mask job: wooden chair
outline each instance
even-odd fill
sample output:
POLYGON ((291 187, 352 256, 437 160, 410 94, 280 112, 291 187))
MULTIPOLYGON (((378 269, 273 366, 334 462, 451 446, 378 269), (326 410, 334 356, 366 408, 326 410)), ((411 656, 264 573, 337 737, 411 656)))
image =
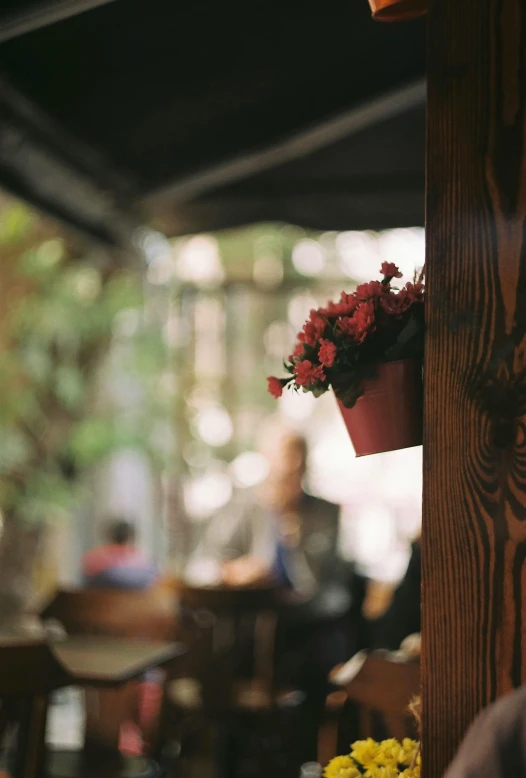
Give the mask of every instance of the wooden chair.
POLYGON ((394 661, 387 655, 375 652, 369 655, 361 669, 353 680, 345 687, 349 700, 359 704, 361 713, 359 738, 365 738, 373 735, 375 716, 380 718, 386 729, 387 736, 399 739, 417 736, 416 724, 408 709, 409 704, 420 692, 420 661, 394 661))
POLYGON ((177 594, 174 587, 156 586, 143 591, 128 591, 112 589, 97 589, 59 590, 39 615, 44 619, 55 619, 62 623, 68 634, 84 634, 156 640, 175 640, 177 636, 177 594))
MULTIPOLYGON (((59 590, 40 615, 44 619, 55 619, 61 623, 69 635, 81 634, 140 639, 174 641, 178 635, 177 606, 177 593, 173 586, 155 586, 143 591, 130 591, 110 589, 97 589, 59 590)), ((117 749, 122 726, 126 721, 136 721, 139 704, 140 684, 134 681, 121 689, 85 689, 86 721, 86 742, 89 747, 98 748, 117 749)), ((150 743, 157 739, 155 721, 152 728, 143 734, 150 743)))
POLYGON ((384 652, 373 652, 368 655, 357 674, 336 693, 328 696, 327 707, 328 713, 323 758, 327 762, 341 747, 343 741, 346 745, 350 740, 382 737, 393 737, 401 740, 406 737, 418 738, 416 722, 409 711, 410 702, 420 694, 420 662, 416 660, 402 660, 398 656, 384 652), (336 733, 328 733, 331 725, 331 706, 336 714, 332 719, 337 719, 336 733), (344 706, 341 692, 345 691, 346 699, 344 706), (350 715, 357 710, 357 717, 350 715), (334 748, 333 754, 328 752, 334 748), (341 732, 345 728, 345 735, 341 732))
MULTIPOLYGON (((182 586, 179 590, 181 612, 187 626, 191 644, 185 676, 172 679, 168 684, 162 721, 162 733, 166 739, 174 736, 182 745, 186 734, 212 722, 219 728, 221 749, 216 761, 217 768, 230 778, 235 778, 237 768, 243 775, 236 733, 257 739, 254 733, 261 726, 269 743, 275 738, 274 755, 294 763, 293 748, 289 743, 284 746, 286 723, 296 719, 296 725, 303 697, 297 690, 277 688, 274 682, 274 645, 280 595, 276 588, 221 589, 197 588, 182 586), (252 735, 246 735, 246 726, 252 727, 252 735)), ((266 771, 277 778, 291 769, 284 764, 268 766, 266 771)))

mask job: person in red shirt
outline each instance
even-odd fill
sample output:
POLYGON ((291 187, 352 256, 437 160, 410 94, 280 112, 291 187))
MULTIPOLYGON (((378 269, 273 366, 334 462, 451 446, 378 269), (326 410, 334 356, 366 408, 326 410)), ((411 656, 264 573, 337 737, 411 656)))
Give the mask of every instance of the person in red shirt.
MULTIPOLYGON (((121 518, 107 523, 106 534, 107 542, 88 551, 83 557, 82 566, 84 585, 90 588, 108 588, 141 591, 155 583, 157 576, 155 569, 147 557, 136 545, 136 536, 134 526, 121 518)), ((136 697, 133 714, 130 718, 122 722, 119 746, 125 754, 136 755, 143 753, 151 739, 151 733, 155 728, 159 713, 162 690, 162 674, 151 670, 136 687, 136 697)))
POLYGON ((147 588, 155 581, 156 573, 154 567, 143 552, 135 544, 135 529, 129 522, 120 519, 109 522, 107 530, 107 543, 97 547, 86 553, 83 559, 82 567, 85 586, 93 587, 131 589, 139 590, 147 588))

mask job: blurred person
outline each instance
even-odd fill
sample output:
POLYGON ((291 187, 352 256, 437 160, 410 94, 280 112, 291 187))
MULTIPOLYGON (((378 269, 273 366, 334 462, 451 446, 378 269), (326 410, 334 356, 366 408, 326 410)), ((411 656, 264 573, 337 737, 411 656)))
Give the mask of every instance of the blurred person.
POLYGON ((526 687, 522 687, 497 701, 480 713, 468 732, 456 756, 446 773, 445 778, 498 778, 519 777, 526 776, 526 687))
POLYGON ((276 648, 277 662, 276 672, 281 682, 302 689, 307 694, 308 724, 305 740, 305 760, 316 758, 317 734, 328 688, 328 673, 334 665, 346 659, 354 647, 349 633, 352 568, 338 556, 339 506, 308 494, 304 488, 307 460, 307 445, 303 436, 268 424, 260 447, 269 462, 269 475, 259 489, 236 495, 229 505, 212 519, 188 568, 190 581, 201 563, 202 584, 206 575, 217 578, 207 582, 236 586, 254 585, 274 581, 290 590, 290 603, 280 614, 276 648))
MULTIPOLYGON (((148 558, 136 544, 136 532, 132 523, 120 518, 107 521, 105 530, 106 542, 92 549, 85 554, 82 561, 84 584, 91 588, 108 588, 138 591, 146 589, 155 583, 157 578, 155 569, 148 558)), ((129 754, 138 755, 151 744, 159 714, 164 673, 151 669, 139 682, 128 685, 118 693, 122 704, 120 727, 119 748, 129 754)), ((85 703, 88 709, 93 709, 95 718, 100 717, 100 712, 108 704, 113 716, 115 709, 115 691, 88 689, 85 693, 85 703)))
POLYGON ((82 568, 85 585, 91 587, 131 589, 136 590, 146 589, 153 584, 156 578, 156 573, 154 567, 147 557, 136 545, 136 536, 135 529, 132 524, 122 519, 115 519, 107 523, 106 532, 107 542, 92 549, 85 554, 82 561, 82 568))
POLYGON ((243 586, 266 582, 280 583, 311 599, 319 595, 320 584, 331 578, 338 560, 337 545, 340 507, 306 493, 303 488, 307 459, 307 448, 305 439, 294 432, 276 428, 270 424, 260 445, 269 463, 269 473, 264 483, 255 490, 238 490, 227 506, 212 517, 187 565, 185 576, 189 582, 243 586))
POLYGON ((268 450, 271 463, 270 474, 264 486, 262 498, 277 517, 278 528, 274 576, 292 592, 291 606, 283 612, 278 628, 276 673, 284 683, 300 688, 307 694, 303 759, 312 761, 317 759, 318 733, 329 688, 328 678, 330 670, 356 649, 356 631, 351 619, 352 595, 354 576, 352 566, 342 560, 338 553, 340 507, 306 493, 304 487, 308 451, 305 439, 298 434, 284 432, 280 437, 276 436, 268 450))

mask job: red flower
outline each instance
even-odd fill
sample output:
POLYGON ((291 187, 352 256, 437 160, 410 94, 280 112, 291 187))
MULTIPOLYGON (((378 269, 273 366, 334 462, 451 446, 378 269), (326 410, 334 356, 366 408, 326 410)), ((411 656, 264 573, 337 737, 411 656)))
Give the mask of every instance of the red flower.
POLYGON ((326 318, 338 318, 342 316, 350 316, 354 311, 358 303, 353 295, 349 295, 342 291, 339 303, 329 302, 326 307, 319 310, 319 313, 326 318))
POLYGON ((421 283, 413 284, 409 282, 398 293, 391 292, 381 299, 380 303, 383 309, 388 315, 399 316, 405 313, 412 305, 424 302, 424 285, 421 283))
POLYGON ((303 341, 314 348, 326 329, 326 321, 319 315, 318 311, 313 309, 310 313, 310 318, 305 323, 302 331, 298 336, 298 340, 303 341))
POLYGON ((332 342, 327 340, 321 339, 320 342, 320 348, 318 354, 320 361, 324 367, 331 367, 336 359, 337 349, 336 345, 332 342))
POLYGON ((288 358, 290 362, 291 362, 300 357, 303 356, 304 352, 304 347, 302 342, 298 342, 295 347, 292 353, 288 358))
POLYGON ((397 293, 393 292, 381 300, 380 304, 382 308, 388 315, 399 316, 406 312, 412 303, 405 294, 397 293))
POLYGON ((385 276, 391 278, 401 278, 402 274, 397 266, 393 263, 383 262, 381 266, 381 273, 385 276))
POLYGON ((360 330, 358 323, 353 317, 346 317, 339 322, 339 326, 342 332, 350 337, 354 342, 358 343, 362 343, 365 338, 367 334, 365 330, 360 330))
POLYGON ((365 283, 358 286, 355 292, 355 296, 358 301, 366 301, 372 298, 379 298, 385 294, 388 289, 385 285, 378 281, 370 281, 372 282, 365 283))
POLYGON ((373 300, 359 305, 354 315, 354 319, 359 321, 359 326, 365 329, 371 329, 374 327, 375 319, 375 308, 373 300))
POLYGON ((294 371, 296 383, 300 386, 309 387, 317 382, 325 380, 325 374, 322 365, 315 365, 309 360, 303 360, 295 365, 294 371))
POLYGON ((375 325, 375 316, 374 301, 369 301, 360 304, 352 317, 343 318, 339 323, 342 332, 351 336, 355 342, 362 343, 369 332, 373 330, 375 325))
POLYGON ((271 376, 267 378, 268 386, 268 390, 271 395, 277 399, 282 396, 283 390, 283 385, 281 380, 275 377, 271 376))
POLYGON ((424 302, 424 295, 425 287, 422 282, 418 282, 414 284, 409 281, 401 291, 406 293, 413 302, 424 302))
POLYGON ((340 298, 341 304, 348 305, 353 312, 356 307, 357 303, 353 293, 349 294, 344 291, 342 291, 340 298))

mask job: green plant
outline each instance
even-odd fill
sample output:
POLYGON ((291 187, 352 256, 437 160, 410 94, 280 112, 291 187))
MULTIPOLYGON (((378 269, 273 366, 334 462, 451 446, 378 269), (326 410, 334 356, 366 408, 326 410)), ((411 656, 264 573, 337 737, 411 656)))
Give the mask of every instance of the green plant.
POLYGON ((159 328, 149 325, 143 314, 143 284, 140 271, 123 266, 122 259, 107 251, 79 245, 21 205, 8 201, 0 203, 0 279, 3 304, 0 319, 0 506, 4 515, 31 522, 42 522, 70 513, 79 497, 79 472, 104 459, 118 448, 141 447, 159 467, 163 456, 154 440, 156 427, 167 419, 169 400, 159 392, 159 375, 167 365, 159 328), (140 401, 133 407, 101 402, 97 388, 107 363, 117 359, 119 372, 132 384, 140 401), (135 323, 133 331, 119 335, 119 318, 130 316, 135 323))

